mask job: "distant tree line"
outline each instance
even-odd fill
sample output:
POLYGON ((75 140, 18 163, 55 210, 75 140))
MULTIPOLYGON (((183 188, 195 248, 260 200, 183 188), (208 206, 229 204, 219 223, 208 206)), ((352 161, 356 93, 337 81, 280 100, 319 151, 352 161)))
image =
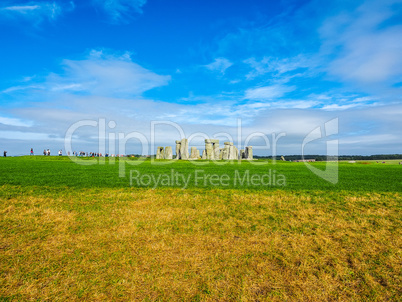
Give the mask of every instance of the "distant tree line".
MULTIPOLYGON (((317 161, 322 161, 345 160, 383 160, 402 159, 402 154, 379 154, 377 155, 364 156, 362 155, 342 155, 338 156, 314 155, 304 155, 304 159, 308 160, 309 159, 314 159, 317 161)), ((301 160, 303 156, 299 155, 286 155, 284 157, 286 161, 301 160)), ((273 159, 275 157, 270 156, 260 156, 254 155, 254 158, 259 159, 273 159)), ((276 160, 281 160, 281 155, 275 156, 276 160)))

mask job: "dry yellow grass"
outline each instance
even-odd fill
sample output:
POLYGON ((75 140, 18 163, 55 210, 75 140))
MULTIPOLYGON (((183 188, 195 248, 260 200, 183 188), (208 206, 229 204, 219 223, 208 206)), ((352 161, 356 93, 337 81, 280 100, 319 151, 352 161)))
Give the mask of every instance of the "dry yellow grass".
POLYGON ((270 192, 249 192, 232 190, 128 189, 86 189, 70 191, 66 189, 50 192, 25 190, 21 195, 21 188, 3 185, 0 190, 10 192, 0 197, 0 300, 42 300, 63 301, 70 300, 199 301, 335 301, 399 300, 401 292, 401 197, 399 193, 374 193, 270 192))

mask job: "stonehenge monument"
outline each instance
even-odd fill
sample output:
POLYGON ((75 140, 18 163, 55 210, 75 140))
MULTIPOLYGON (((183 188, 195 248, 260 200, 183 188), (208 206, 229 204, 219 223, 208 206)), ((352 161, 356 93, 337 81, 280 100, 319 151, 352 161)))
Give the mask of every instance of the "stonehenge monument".
MULTIPOLYGON (((219 147, 219 140, 215 139, 205 139, 205 148, 202 152, 202 156, 200 156, 200 151, 195 147, 191 147, 190 155, 189 152, 188 139, 183 138, 183 139, 175 141, 176 145, 176 160, 196 160, 200 159, 207 160, 253 160, 253 153, 252 146, 247 146, 239 151, 236 146, 234 146, 232 142, 224 142, 224 147, 222 148, 219 147)), ((156 155, 156 159, 173 159, 172 147, 168 146, 165 148, 161 147, 157 147, 156 155)))

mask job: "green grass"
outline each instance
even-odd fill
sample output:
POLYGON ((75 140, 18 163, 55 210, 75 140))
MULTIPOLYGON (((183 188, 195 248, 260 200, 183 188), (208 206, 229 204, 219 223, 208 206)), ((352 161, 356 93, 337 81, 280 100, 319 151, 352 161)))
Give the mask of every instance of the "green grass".
MULTIPOLYGON (((259 161, 251 162, 223 162, 219 164, 205 161, 194 162, 182 161, 148 161, 129 160, 123 165, 118 159, 112 164, 106 159, 105 164, 98 164, 96 159, 87 159, 86 162, 92 162, 96 164, 87 166, 76 164, 66 157, 27 157, 15 158, 0 158, 0 184, 9 184, 23 186, 55 187, 66 186, 72 188, 125 188, 130 186, 130 171, 133 171, 131 175, 139 177, 131 181, 131 185, 135 187, 177 187, 181 189, 184 185, 184 181, 159 183, 153 180, 162 175, 171 178, 172 172, 190 179, 186 188, 209 188, 218 187, 226 189, 273 190, 307 190, 339 191, 402 192, 402 165, 366 164, 359 164, 339 163, 339 181, 335 185, 322 179, 310 171, 304 163, 283 162, 279 161, 275 163, 259 161), (123 166, 125 177, 119 177, 119 166, 123 166), (220 185, 219 180, 224 174, 227 181, 220 185), (251 178, 254 174, 257 181, 252 182, 251 178), (211 175, 216 175, 219 179, 211 179, 211 175), (257 179, 265 175, 262 182, 257 179), (269 172, 271 180, 269 185, 269 172), (283 182, 277 181, 284 178, 283 182), (249 177, 247 182, 247 172, 249 177)), ((326 163, 322 162, 311 163, 312 166, 322 170, 326 169, 326 163)))
MULTIPOLYGON (((80 166, 63 157, 0 158, 0 301, 28 301, 32 300, 73 301, 85 300, 142 301, 399 301, 402 290, 402 256, 401 165, 339 163, 339 181, 335 186, 314 175, 303 163, 280 162, 258 165, 247 162, 226 164, 221 166, 206 162, 202 167, 189 162, 157 163, 146 161, 137 166, 126 165, 126 177, 119 177, 119 164, 80 166), (142 173, 157 176, 174 170, 185 175, 192 175, 201 168, 205 174, 233 177, 238 173, 262 175, 271 169, 286 177, 286 186, 236 186, 230 181, 228 186, 203 185, 191 180, 187 189, 163 186, 152 189, 153 183, 146 187, 130 186, 128 174, 133 168, 142 173)), ((315 167, 325 168, 325 163, 314 163, 315 167)))

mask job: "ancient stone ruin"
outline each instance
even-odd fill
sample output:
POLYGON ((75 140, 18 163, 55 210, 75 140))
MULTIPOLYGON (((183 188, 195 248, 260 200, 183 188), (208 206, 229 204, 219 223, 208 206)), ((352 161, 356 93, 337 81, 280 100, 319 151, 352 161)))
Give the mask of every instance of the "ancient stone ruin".
POLYGON ((191 147, 190 159, 192 160, 201 158, 200 157, 200 153, 199 150, 195 147, 191 147))
POLYGON ((165 157, 164 152, 164 148, 162 147, 157 147, 156 159, 164 159, 165 157))
POLYGON ((176 159, 180 159, 185 160, 189 159, 188 146, 188 140, 184 138, 185 139, 180 140, 176 140, 176 159))
POLYGON ((219 140, 211 139, 206 139, 205 142, 205 150, 204 150, 202 155, 202 159, 206 159, 210 160, 219 159, 219 155, 220 151, 219 146, 219 140))
POLYGON ((167 146, 165 149, 165 155, 164 159, 173 159, 173 155, 172 148, 171 146, 167 146))
MULTIPOLYGON (((232 142, 224 142, 224 147, 220 149, 219 140, 215 139, 205 139, 205 148, 202 153, 202 156, 200 156, 200 151, 195 147, 191 147, 191 151, 189 155, 188 139, 184 139, 180 140, 176 140, 176 160, 196 160, 200 159, 209 160, 236 160, 240 159, 249 160, 253 160, 253 155, 252 146, 247 146, 243 149, 239 151, 236 146, 234 146, 232 142)), ((156 159, 173 159, 172 148, 169 146, 165 148, 161 147, 157 147, 156 159)))
POLYGON ((252 160, 253 158, 253 153, 252 146, 248 146, 245 148, 244 159, 252 160))
POLYGON ((253 160, 253 155, 252 146, 246 146, 244 150, 240 150, 240 159, 253 160))

